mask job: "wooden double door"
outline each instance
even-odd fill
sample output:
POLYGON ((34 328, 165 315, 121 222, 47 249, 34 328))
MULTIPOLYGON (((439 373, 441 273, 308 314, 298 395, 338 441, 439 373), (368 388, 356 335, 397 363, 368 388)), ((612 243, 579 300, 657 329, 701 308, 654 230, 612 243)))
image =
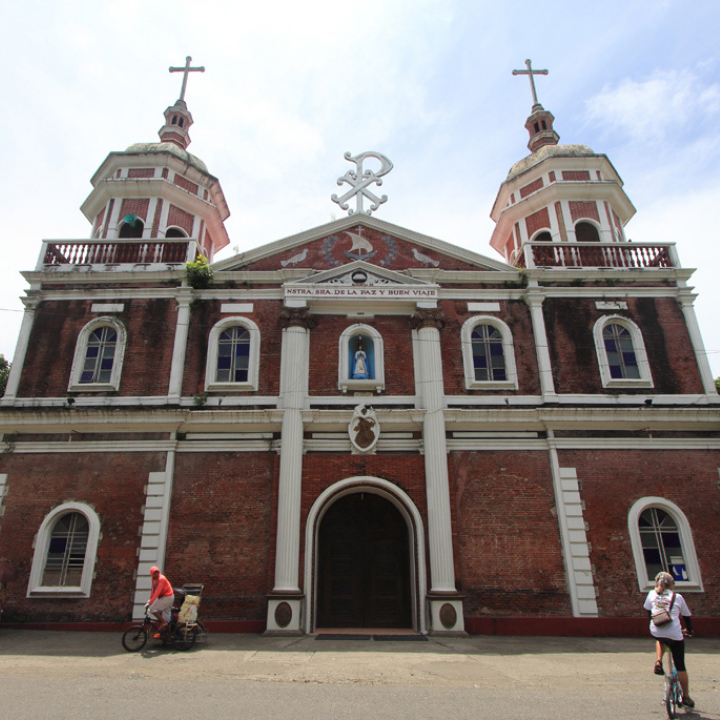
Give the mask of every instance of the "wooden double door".
POLYGON ((392 503, 380 496, 367 492, 359 492, 343 497, 334 503, 322 519, 319 534, 318 569, 318 595, 317 628, 412 628, 410 578, 410 548, 407 524, 399 511, 392 503))

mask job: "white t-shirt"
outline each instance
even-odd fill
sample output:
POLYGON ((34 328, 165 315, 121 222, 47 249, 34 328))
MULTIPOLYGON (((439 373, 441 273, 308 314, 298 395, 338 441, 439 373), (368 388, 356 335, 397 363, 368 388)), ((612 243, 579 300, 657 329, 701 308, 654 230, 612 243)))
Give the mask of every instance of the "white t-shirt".
POLYGON ((653 589, 648 594, 643 607, 647 610, 653 612, 660 609, 669 610, 672 619, 670 623, 661 627, 656 626, 651 619, 650 624, 650 630, 652 635, 659 638, 666 638, 680 641, 683 640, 682 627, 680 621, 680 615, 687 616, 691 615, 687 605, 682 595, 669 590, 666 594, 660 595, 653 589), (674 594, 675 600, 671 610, 670 606, 674 594))

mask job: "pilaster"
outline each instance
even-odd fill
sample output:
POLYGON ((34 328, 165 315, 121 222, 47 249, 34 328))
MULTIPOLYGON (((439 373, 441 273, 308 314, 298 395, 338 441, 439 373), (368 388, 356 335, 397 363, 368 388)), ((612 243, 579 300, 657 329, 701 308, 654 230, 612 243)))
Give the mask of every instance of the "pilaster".
POLYGON ((18 339, 6 386, 5 394, 0 400, 0 406, 12 406, 17 394, 27 352, 29 340, 33 325, 35 312, 41 300, 37 297, 28 297, 22 299, 25 309, 18 339))
POLYGON ((557 401, 557 396, 555 390, 547 335, 542 306, 544 295, 536 291, 530 290, 525 297, 525 301, 530 309, 538 365, 538 369, 542 395, 544 401, 557 401))
POLYGON ((282 426, 277 523, 275 575, 274 590, 268 598, 268 618, 267 631, 273 633, 296 634, 301 632, 303 597, 299 587, 300 516, 301 506, 303 437, 302 411, 308 392, 310 329, 315 323, 306 308, 285 309, 281 315, 283 327, 279 406, 284 410, 282 426))
POLYGON ((418 310, 411 319, 411 325, 418 335, 420 380, 421 386, 419 394, 425 411, 423 426, 424 450, 428 517, 428 534, 431 589, 427 597, 433 633, 454 633, 464 632, 462 600, 455 587, 454 562, 444 409, 445 405, 440 340, 440 330, 445 324, 444 314, 438 310, 418 310))
POLYGON ((176 297, 177 307, 177 313, 176 326, 168 392, 168 403, 179 403, 182 393, 182 384, 185 364, 190 316, 190 304, 192 300, 192 294, 189 290, 176 297))

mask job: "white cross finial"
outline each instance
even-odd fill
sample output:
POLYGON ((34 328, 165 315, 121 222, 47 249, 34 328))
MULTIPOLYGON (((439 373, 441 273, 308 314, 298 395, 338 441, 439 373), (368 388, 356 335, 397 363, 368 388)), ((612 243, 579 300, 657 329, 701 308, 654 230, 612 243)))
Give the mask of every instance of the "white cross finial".
POLYGON ((534 106, 539 104, 537 97, 533 75, 548 75, 549 71, 547 69, 539 70, 533 70, 530 59, 525 60, 526 70, 513 70, 512 73, 514 76, 521 75, 527 75, 529 76, 534 106))
POLYGON ((184 99, 187 85, 188 75, 191 72, 205 72, 204 66, 198 67, 191 67, 190 64, 192 60, 191 56, 186 56, 186 65, 183 67, 169 67, 169 73, 178 72, 183 72, 183 79, 180 97, 179 100, 184 102, 184 99))

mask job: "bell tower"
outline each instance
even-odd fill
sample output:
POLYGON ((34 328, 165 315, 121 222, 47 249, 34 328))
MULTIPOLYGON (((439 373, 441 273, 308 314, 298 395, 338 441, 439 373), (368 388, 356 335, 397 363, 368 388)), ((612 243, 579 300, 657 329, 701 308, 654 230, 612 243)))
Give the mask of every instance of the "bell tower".
MULTIPOLYGON (((530 60, 526 60, 526 70, 513 70, 513 75, 527 75, 530 81, 533 103, 530 115, 524 124, 529 134, 528 147, 532 153, 515 164, 502 184, 491 212, 491 217, 496 224, 490 243, 508 263, 520 267, 526 267, 525 251, 536 243, 626 243, 624 227, 636 211, 622 187, 622 180, 606 155, 596 153, 585 145, 559 145, 559 136, 553 126, 555 117, 538 102, 534 76, 548 74, 548 70, 534 70, 530 60)), ((565 264, 564 255, 541 249, 543 264, 565 264)))
POLYGON ((159 131, 160 142, 133 144, 123 152, 111 152, 91 180, 94 189, 80 208, 93 226, 91 238, 97 240, 115 240, 185 239, 195 242, 198 253, 211 260, 216 252, 230 243, 224 223, 230 214, 219 180, 211 175, 203 161, 186 150, 190 143, 189 128, 194 122, 185 100, 188 77, 191 72, 204 72, 205 67, 191 67, 191 57, 187 57, 185 67, 169 67, 170 73, 183 72, 183 78, 180 98, 164 111, 165 122, 159 131))

